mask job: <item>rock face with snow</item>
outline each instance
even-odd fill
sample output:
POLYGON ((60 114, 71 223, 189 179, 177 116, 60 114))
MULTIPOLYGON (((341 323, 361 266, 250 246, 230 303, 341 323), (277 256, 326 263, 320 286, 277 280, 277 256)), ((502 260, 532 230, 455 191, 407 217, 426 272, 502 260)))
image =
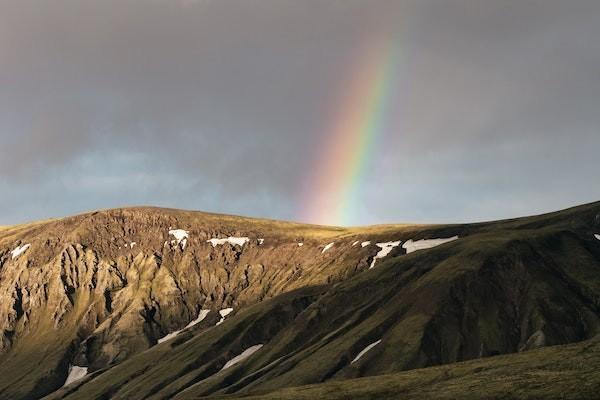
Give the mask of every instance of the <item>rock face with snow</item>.
POLYGON ((330 243, 324 246, 323 251, 322 249, 322 253, 324 253, 331 249, 334 246, 335 242, 331 242, 333 243, 330 243))
POLYGON ((240 354, 234 357, 230 360, 223 366, 222 370, 224 370, 233 366, 243 361, 259 350, 264 345, 260 344, 257 344, 245 350, 240 354))
POLYGON ((459 237, 457 236, 447 238, 429 239, 425 239, 414 241, 411 239, 404 243, 403 246, 407 253, 411 253, 415 251, 432 248, 440 245, 446 243, 459 239, 459 237))
POLYGON ((88 368, 86 367, 77 366, 73 365, 75 366, 69 366, 69 373, 67 378, 64 384, 64 386, 66 386, 81 379, 87 375, 87 372, 88 368))
MULTIPOLYGON (((29 377, 44 376, 44 384, 21 385, 23 392, 37 387, 34 397, 64 383, 69 372, 64 357, 74 365, 87 365, 91 372, 123 360, 158 343, 176 338, 204 310, 214 310, 200 325, 213 326, 223 318, 217 311, 229 308, 241 308, 308 284, 320 284, 342 279, 365 268, 368 254, 347 254, 349 258, 331 261, 317 257, 322 251, 322 240, 312 238, 316 228, 299 224, 274 222, 153 208, 134 208, 96 212, 63 219, 3 228, 0 232, 0 371, 8 385, 20 376, 13 367, 25 354, 10 351, 18 346, 39 347, 52 350, 53 357, 45 355, 46 364, 37 371, 35 366, 30 367, 29 377), (51 327, 53 334, 39 337, 34 334, 39 326, 51 327), (47 369, 56 371, 55 375, 45 376, 47 369)), ((319 236, 336 237, 340 230, 318 227, 319 236)), ((0 393, 4 390, 0 379, 0 393)), ((19 398, 18 390, 12 397, 19 398)))
POLYGON ((387 226, 359 229, 329 228, 164 209, 142 208, 104 211, 62 219, 0 229, 0 397, 15 399, 41 398, 53 392, 47 399, 128 398, 195 398, 216 394, 257 392, 295 385, 382 374, 583 340, 600 333, 597 305, 600 270, 600 249, 590 243, 590 232, 599 232, 600 203, 545 216, 473 225, 387 226), (87 368, 85 377, 60 390, 75 367, 87 368), (458 236, 452 244, 435 246, 414 238, 441 238, 446 241, 458 236), (406 255, 401 244, 408 243, 425 250, 406 255), (27 244, 31 245, 14 259, 12 251, 27 244), (247 352, 259 343, 265 345, 249 357, 247 352), (374 244, 363 246, 351 244, 367 239, 374 244), (175 237, 173 230, 185 230, 186 236, 175 237))
POLYGON ((11 254, 12 259, 14 259, 18 257, 26 251, 32 245, 30 244, 24 244, 26 245, 18 246, 13 250, 10 252, 11 254))
POLYGON ((219 311, 220 319, 217 323, 217 325, 223 324, 222 323, 226 320, 225 319, 231 312, 233 312, 233 308, 227 308, 219 311))
POLYGON ((189 232, 185 230, 181 229, 171 229, 168 234, 174 236, 175 240, 171 242, 173 243, 174 241, 178 245, 183 249, 185 248, 189 236, 189 232))
POLYGON ((381 343, 381 339, 378 340, 370 344, 363 349, 351 362, 351 364, 353 364, 359 360, 364 355, 370 350, 374 347, 380 343, 381 343))
POLYGON ((175 337, 184 330, 192 327, 198 324, 204 320, 210 312, 210 310, 201 310, 197 318, 194 320, 190 322, 182 329, 177 330, 170 333, 161 338, 159 338, 157 342, 159 343, 159 344, 169 340, 175 337))
POLYGON ((400 245, 401 241, 394 241, 392 242, 379 243, 375 244, 380 248, 380 251, 374 256, 370 266, 370 269, 374 267, 377 260, 383 258, 389 254, 394 248, 400 245))
MULTIPOLYGON (((245 244, 249 242, 251 240, 247 237, 230 237, 226 238, 218 239, 220 238, 213 238, 206 241, 211 244, 214 247, 228 243, 232 245, 236 245, 241 247, 245 244)), ((259 239, 259 245, 261 245, 264 241, 264 239, 259 239)))

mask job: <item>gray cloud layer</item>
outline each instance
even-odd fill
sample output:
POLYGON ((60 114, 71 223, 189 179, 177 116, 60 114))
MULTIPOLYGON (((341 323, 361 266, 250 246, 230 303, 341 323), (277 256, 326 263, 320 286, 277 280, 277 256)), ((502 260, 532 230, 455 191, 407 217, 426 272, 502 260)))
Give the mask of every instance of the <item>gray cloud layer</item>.
POLYGON ((600 199, 598 176, 600 164, 600 3, 596 1, 526 0, 300 1, 262 0, 178 1, 154 0, 54 1, 0 0, 0 224, 68 214, 84 210, 135 204, 150 204, 280 218, 295 219, 302 197, 298 189, 310 171, 340 99, 340 84, 355 60, 360 43, 382 32, 398 37, 399 62, 389 122, 369 166, 368 179, 361 193, 355 223, 480 220, 533 213, 600 199))

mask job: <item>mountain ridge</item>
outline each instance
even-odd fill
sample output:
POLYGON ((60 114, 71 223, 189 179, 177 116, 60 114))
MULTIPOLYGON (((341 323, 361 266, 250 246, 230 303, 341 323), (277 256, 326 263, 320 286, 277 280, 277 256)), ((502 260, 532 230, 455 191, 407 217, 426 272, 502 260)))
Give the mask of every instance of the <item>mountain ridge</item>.
POLYGON ((157 208, 111 209, 0 230, 0 332, 3 338, 0 353, 0 398, 38 398, 57 390, 66 379, 71 365, 84 365, 90 374, 70 387, 78 388, 64 398, 141 398, 160 398, 272 390, 287 386, 389 373, 588 339, 599 329, 600 284, 594 271, 600 272, 600 242, 592 235, 600 230, 600 201, 540 216, 472 224, 434 225, 391 225, 361 228, 336 228, 157 208), (376 243, 455 237, 459 240, 409 254, 400 244, 369 268, 381 249, 376 243), (252 346, 261 337, 263 347, 244 362, 219 373, 228 360, 252 346), (210 310, 204 320, 157 346, 158 339, 191 323, 203 309, 210 310), (220 333, 229 338, 217 352, 205 340, 220 333), (384 339, 355 362, 351 362, 366 345, 384 339), (187 231, 184 243, 169 232, 176 229, 187 231), (14 259, 10 252, 31 244, 14 259), (219 310, 235 309, 228 317, 219 316, 219 310), (241 329, 240 319, 253 328, 241 329), (252 318, 244 312, 251 309, 257 310, 252 318), (126 383, 114 377, 115 373, 125 377, 126 383), (226 237, 242 239, 229 244, 226 237))
POLYGON ((398 222, 345 226, 341 226, 313 223, 302 222, 294 220, 281 219, 277 219, 266 217, 257 217, 234 214, 188 209, 181 209, 172 207, 168 207, 149 205, 134 205, 97 209, 93 209, 65 216, 51 217, 40 220, 27 221, 20 223, 0 225, 0 229, 10 228, 34 224, 40 224, 70 218, 74 218, 88 216, 100 213, 108 213, 120 211, 159 211, 181 213, 193 213, 208 216, 230 218, 237 218, 243 220, 259 222, 261 221, 314 227, 341 229, 359 229, 412 226, 437 226, 460 225, 473 225, 516 221, 520 219, 549 216, 551 215, 598 204, 600 200, 583 203, 575 206, 563 208, 559 210, 545 211, 534 214, 503 218, 469 222, 461 221, 454 221, 442 223, 412 222, 398 222))

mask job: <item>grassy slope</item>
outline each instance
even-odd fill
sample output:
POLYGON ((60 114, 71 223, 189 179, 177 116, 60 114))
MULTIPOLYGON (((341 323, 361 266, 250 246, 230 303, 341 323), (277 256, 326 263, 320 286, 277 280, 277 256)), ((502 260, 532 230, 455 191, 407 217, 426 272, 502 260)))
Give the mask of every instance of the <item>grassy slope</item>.
MULTIPOLYGON (((535 399, 570 399, 577 400, 598 398, 600 387, 600 338, 595 338, 588 341, 567 345, 549 347, 518 354, 506 355, 415 370, 394 374, 369 377, 282 389, 276 391, 244 396, 214 396, 210 398, 257 400, 310 400, 314 399, 329 400, 354 399, 358 400, 377 399, 535 399)), ((199 396, 189 396, 189 400, 204 398, 199 396)))
MULTIPOLYGON (((341 380, 358 376, 376 375, 475 358, 500 353, 515 352, 536 329, 544 328, 547 345, 572 342, 593 336, 598 330, 600 295, 600 247, 592 235, 600 226, 600 204, 596 203, 543 216, 482 224, 445 226, 413 227, 397 233, 405 238, 460 233, 465 239, 430 250, 391 258, 374 269, 332 286, 296 317, 270 336, 267 345, 247 361, 222 373, 214 374, 227 359, 255 342, 240 343, 242 336, 237 318, 185 342, 158 346, 70 388, 68 399, 134 398, 195 398, 214 393, 252 394, 310 383, 341 380), (365 345, 383 337, 383 342, 354 365, 348 363, 365 345), (212 357, 199 356, 214 351, 213 341, 225 336, 238 347, 225 346, 223 351, 212 357)), ((271 315, 268 302, 253 307, 264 315, 271 315)), ((493 363, 510 358, 493 357, 476 362, 493 363)), ((48 398, 63 398, 67 393, 60 392, 48 398)), ((528 358, 534 352, 516 356, 528 358)), ((430 386, 437 381, 424 379, 430 386)), ((262 324, 254 324, 260 333, 262 324)), ((560 347, 546 349, 546 354, 560 347)), ((254 336, 250 329, 243 334, 254 336)))

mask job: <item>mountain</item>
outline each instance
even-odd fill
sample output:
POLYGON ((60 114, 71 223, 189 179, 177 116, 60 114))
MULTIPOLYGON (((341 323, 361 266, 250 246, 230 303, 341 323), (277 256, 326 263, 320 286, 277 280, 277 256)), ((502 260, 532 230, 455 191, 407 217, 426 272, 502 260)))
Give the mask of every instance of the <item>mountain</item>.
MULTIPOLYGON (((541 216, 485 223, 453 225, 389 225, 358 228, 336 228, 158 208, 135 208, 100 211, 67 218, 0 228, 0 399, 165 399, 186 399, 220 395, 294 398, 302 391, 338 399, 343 395, 380 398, 397 394, 381 389, 389 386, 418 397, 434 380, 440 389, 438 398, 455 382, 445 378, 470 368, 509 377, 512 363, 544 367, 539 357, 560 360, 566 344, 573 343, 597 354, 596 336, 600 328, 600 238, 600 203, 595 203, 541 216), (416 382, 409 388, 399 385, 409 378, 416 382), (301 389, 288 388, 309 384, 322 384, 301 389)), ((558 384, 559 380, 548 379, 543 384, 558 384)), ((582 376, 591 368, 587 365, 581 367, 582 376)))

